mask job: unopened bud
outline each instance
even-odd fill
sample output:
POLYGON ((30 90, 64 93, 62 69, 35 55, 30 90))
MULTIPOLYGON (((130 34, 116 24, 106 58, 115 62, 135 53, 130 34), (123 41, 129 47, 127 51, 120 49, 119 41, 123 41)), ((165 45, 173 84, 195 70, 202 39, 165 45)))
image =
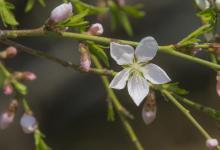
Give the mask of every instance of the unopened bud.
POLYGON ((24 71, 26 72, 15 72, 13 75, 15 79, 20 80, 27 80, 31 81, 36 80, 37 77, 35 73, 34 75, 34 73, 29 71, 24 71))
POLYGON ((73 11, 72 4, 70 3, 64 3, 60 5, 53 9, 50 15, 49 21, 54 22, 52 23, 57 23, 65 20, 72 16, 73 13, 71 12, 73 11))
POLYGON ((29 134, 34 132, 37 128, 37 122, 35 118, 32 114, 26 113, 24 113, 20 121, 20 124, 24 132, 25 133, 29 134))
POLYGON ((195 2, 199 9, 204 10, 209 8, 210 6, 210 4, 208 0, 195 0, 195 2))
POLYGON ((3 93, 6 95, 11 95, 13 92, 13 88, 11 84, 7 84, 5 85, 4 85, 3 89, 3 93))
POLYGON ((124 6, 126 2, 125 0, 117 0, 118 5, 120 6, 124 6))
POLYGON ((209 139, 206 141, 206 145, 209 150, 214 150, 219 144, 217 139, 209 139))
POLYGON ((17 49, 14 47, 11 46, 9 47, 5 50, 7 55, 7 58, 9 58, 13 57, 17 55, 17 49))
POLYGON ((90 69, 91 65, 91 61, 90 54, 88 50, 88 47, 83 44, 80 44, 79 47, 80 51, 79 49, 80 53, 80 66, 82 70, 83 68, 83 70, 88 72, 90 69))
POLYGON ((147 97, 147 98, 144 104, 142 111, 142 117, 146 125, 149 125, 150 124, 155 120, 157 111, 156 101, 155 96, 155 94, 152 90, 147 97))
POLYGON ((1 129, 5 129, 13 122, 16 110, 17 110, 18 104, 17 100, 12 100, 9 105, 7 109, 4 113, 1 114, 0 119, 0 127, 1 129))
POLYGON ((1 113, 0 120, 0 127, 1 129, 5 129, 13 122, 15 114, 14 116, 14 113, 11 113, 6 111, 6 113, 5 111, 2 115, 1 113))
POLYGON ((104 31, 102 24, 98 23, 94 23, 96 24, 92 24, 88 31, 89 34, 94 35, 102 35, 104 31))
POLYGON ((36 74, 32 73, 34 72, 25 71, 27 72, 23 72, 23 76, 24 80, 28 80, 31 81, 36 80, 37 77, 36 74))
POLYGON ((1 52, 0 53, 0 58, 4 59, 11 58, 17 55, 17 49, 14 47, 11 46, 9 47, 3 51, 1 52))

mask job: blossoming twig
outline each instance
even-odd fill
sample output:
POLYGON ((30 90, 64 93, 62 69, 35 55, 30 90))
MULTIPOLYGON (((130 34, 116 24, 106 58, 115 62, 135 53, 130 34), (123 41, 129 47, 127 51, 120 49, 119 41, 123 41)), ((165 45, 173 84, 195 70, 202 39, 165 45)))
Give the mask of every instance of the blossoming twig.
MULTIPOLYGON (((85 34, 69 32, 52 32, 53 34, 48 34, 51 33, 51 32, 45 30, 41 26, 41 28, 26 30, 1 30, 0 33, 0 38, 16 38, 21 37, 40 36, 48 36, 55 35, 59 37, 60 36, 68 38, 73 38, 79 40, 88 40, 96 42, 108 44, 112 42, 118 42, 116 43, 127 44, 133 46, 137 46, 138 44, 138 42, 122 40, 96 36, 85 34)), ((165 46, 159 46, 159 51, 166 53, 170 55, 182 58, 190 61, 195 62, 199 64, 204 65, 213 69, 220 70, 220 65, 216 64, 213 63, 196 57, 192 56, 176 51, 176 49, 174 45, 169 45, 165 46)), ((209 48, 209 45, 204 46, 202 43, 202 48, 209 48)), ((197 48, 199 48, 199 45, 197 45, 197 48)))

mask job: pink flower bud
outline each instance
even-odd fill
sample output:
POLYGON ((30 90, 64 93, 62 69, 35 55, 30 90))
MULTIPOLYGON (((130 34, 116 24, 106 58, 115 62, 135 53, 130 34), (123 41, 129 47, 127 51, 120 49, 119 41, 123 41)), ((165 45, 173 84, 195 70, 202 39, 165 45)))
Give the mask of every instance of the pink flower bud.
POLYGON ((216 81, 217 79, 216 88, 216 90, 219 97, 220 95, 220 72, 217 72, 216 81))
POLYGON ((11 58, 17 55, 17 49, 14 47, 11 46, 9 47, 5 50, 6 52, 6 56, 7 58, 11 58))
POLYGON ((36 80, 37 77, 36 74, 32 73, 34 72, 25 71, 27 72, 23 72, 23 76, 24 80, 28 80, 31 81, 36 80))
POLYGON ((154 92, 150 92, 144 104, 142 111, 142 117, 146 125, 149 125, 150 124, 155 120, 157 111, 156 102, 155 96, 154 92))
POLYGON ((90 54, 88 50, 88 47, 83 44, 81 44, 79 45, 80 53, 80 65, 81 69, 88 72, 90 70, 91 64, 90 54))
POLYGON ((104 31, 102 24, 98 23, 94 23, 96 24, 92 24, 88 31, 89 34, 94 35, 102 35, 104 31))
POLYGON ((5 112, 2 114, 1 113, 0 120, 0 127, 1 129, 5 129, 13 122, 15 114, 14 116, 14 113, 12 113, 7 111, 5 112))
POLYGON ((3 88, 3 93, 6 95, 11 95, 13 92, 13 88, 11 84, 6 84, 3 88))
POLYGON ((72 16, 73 13, 71 12, 73 11, 72 4, 70 3, 64 3, 60 5, 53 9, 52 11, 49 19, 53 22, 56 23, 63 21, 72 16))
POLYGON ((206 141, 206 145, 209 150, 214 150, 219 144, 217 139, 209 139, 206 141))
POLYGON ((35 118, 32 114, 24 113, 20 121, 20 124, 24 132, 27 134, 33 133, 37 128, 37 122, 35 118))
POLYGON ((117 0, 118 5, 123 6, 124 6, 126 2, 124 1, 126 0, 117 0))

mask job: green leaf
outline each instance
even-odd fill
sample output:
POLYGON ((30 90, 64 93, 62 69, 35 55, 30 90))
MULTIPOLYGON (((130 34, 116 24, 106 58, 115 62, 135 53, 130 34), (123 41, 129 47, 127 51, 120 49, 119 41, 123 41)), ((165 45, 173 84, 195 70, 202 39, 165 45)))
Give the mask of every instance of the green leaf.
POLYGON ((88 10, 88 15, 90 15, 99 14, 99 15, 107 12, 107 8, 103 7, 98 7, 91 5, 90 5, 79 0, 72 0, 72 5, 73 3, 74 7, 78 13, 85 12, 83 11, 88 10))
POLYGON ((84 27, 88 25, 88 21, 85 21, 85 18, 88 14, 88 10, 85 10, 84 12, 77 14, 73 16, 72 16, 66 20, 63 21, 57 24, 56 27, 64 27, 62 28, 67 27, 84 27))
POLYGON ((138 9, 142 8, 142 5, 136 5, 132 6, 130 5, 126 5, 122 7, 123 11, 127 14, 131 16, 136 18, 140 18, 145 16, 145 12, 138 9))
POLYGON ((202 26, 197 29, 190 34, 179 42, 178 44, 183 46, 184 45, 189 45, 200 41, 200 39, 198 39, 198 37, 205 34, 209 32, 213 29, 213 26, 210 24, 206 24, 202 26))
POLYGON ((45 0, 38 0, 38 1, 42 7, 46 7, 46 5, 45 0))
POLYGON ((27 12, 31 11, 35 3, 35 0, 28 0, 26 4, 25 11, 26 12, 27 12))
POLYGON ((112 29, 115 29, 117 24, 120 24, 122 26, 129 36, 132 36, 133 35, 133 31, 129 20, 128 17, 125 12, 121 9, 120 9, 112 0, 109 4, 110 11, 112 16, 112 29))
POLYGON ((104 62, 104 63, 107 67, 111 66, 109 64, 109 60, 107 55, 106 55, 105 51, 102 47, 102 46, 99 45, 94 43, 95 42, 87 42, 89 47, 90 52, 103 62, 104 62))
POLYGON ((120 17, 120 19, 121 17, 120 22, 129 36, 132 36, 133 35, 133 31, 129 20, 127 16, 124 12, 121 12, 120 17))
POLYGON ((25 95, 27 94, 27 87, 23 84, 15 80, 12 80, 12 83, 14 87, 20 94, 25 95))
POLYGON ((36 150, 53 150, 44 142, 43 137, 44 137, 42 133, 38 130, 36 130, 34 134, 35 142, 36 150))
POLYGON ((169 83, 161 85, 163 86, 163 88, 167 89, 167 90, 172 92, 176 94, 183 95, 187 95, 189 92, 186 90, 179 87, 179 83, 177 82, 173 83, 169 83))
POLYGON ((217 22, 217 13, 215 9, 211 8, 207 9, 198 13, 197 12, 197 16, 201 18, 202 22, 205 24, 210 24, 215 25, 217 22))
POLYGON ((14 14, 12 12, 13 9, 15 8, 13 4, 5 1, 6 0, 0 0, 0 15, 3 23, 6 28, 8 26, 6 25, 17 26, 18 24, 18 23, 15 18, 14 14))
POLYGON ((1 68, 0 70, 0 88, 3 88, 4 84, 4 82, 7 78, 1 68))

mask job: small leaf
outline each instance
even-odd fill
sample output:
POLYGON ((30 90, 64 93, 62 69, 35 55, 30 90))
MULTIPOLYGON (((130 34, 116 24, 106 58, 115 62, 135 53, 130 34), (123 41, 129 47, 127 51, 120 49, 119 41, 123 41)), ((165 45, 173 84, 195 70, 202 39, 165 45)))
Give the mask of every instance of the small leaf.
POLYGON ((27 12, 31 11, 35 3, 35 0, 28 0, 26 4, 25 11, 26 12, 27 12))
POLYGON ((133 35, 133 31, 129 20, 128 17, 125 12, 121 9, 120 9, 112 0, 109 4, 110 11, 112 16, 112 29, 115 29, 116 28, 116 24, 120 24, 122 26, 129 36, 132 36, 133 35))
POLYGON ((13 4, 5 1, 4 0, 0 0, 0 15, 3 23, 6 28, 8 24, 9 25, 14 26, 18 25, 18 22, 16 20, 14 15, 11 10, 13 10, 15 8, 13 4))
POLYGON ((20 94, 25 95, 27 94, 27 87, 23 84, 15 80, 12 80, 12 83, 14 87, 20 94))
POLYGON ((124 12, 121 12, 120 17, 120 19, 121 17, 120 22, 126 31, 129 36, 132 36, 133 35, 133 31, 129 20, 127 16, 124 12))
POLYGON ((74 7, 78 13, 85 12, 83 11, 88 10, 88 15, 89 15, 100 14, 98 15, 105 13, 107 10, 107 8, 103 7, 96 7, 80 1, 81 0, 72 0, 72 5, 73 3, 74 7))
POLYGON ((69 18, 68 19, 57 24, 56 27, 64 27, 62 28, 67 27, 84 27, 88 25, 88 21, 84 21, 86 20, 84 19, 88 14, 88 10, 85 10, 85 11, 79 14, 77 14, 69 18))
POLYGON ((93 42, 88 42, 89 49, 91 52, 91 53, 104 62, 104 63, 107 67, 111 66, 109 64, 109 60, 107 55, 106 54, 104 50, 101 46, 96 44, 93 42))
POLYGON ((122 7, 123 11, 127 14, 131 15, 131 16, 136 18, 140 18, 145 16, 145 12, 140 10, 139 9, 143 6, 141 5, 136 5, 132 6, 128 5, 126 5, 122 7))
POLYGON ((46 5, 45 0, 38 0, 38 1, 42 7, 45 7, 46 5))
POLYGON ((184 46, 182 45, 187 45, 195 43, 201 41, 197 38, 200 36, 205 34, 209 32, 213 29, 213 26, 210 24, 206 24, 202 26, 197 29, 190 34, 179 42, 178 44, 184 46))
POLYGON ((183 89, 178 86, 180 84, 176 82, 177 83, 169 83, 162 85, 164 88, 176 94, 183 95, 187 95, 189 92, 187 90, 183 89))

